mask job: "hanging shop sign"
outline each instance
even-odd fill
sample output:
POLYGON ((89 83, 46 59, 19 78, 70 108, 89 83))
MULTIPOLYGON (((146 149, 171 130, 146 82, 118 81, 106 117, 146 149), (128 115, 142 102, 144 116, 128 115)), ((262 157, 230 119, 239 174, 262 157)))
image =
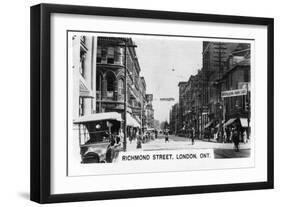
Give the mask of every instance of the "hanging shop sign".
POLYGON ((236 90, 222 91, 221 94, 222 98, 229 97, 239 96, 246 95, 247 93, 247 89, 238 89, 236 90))

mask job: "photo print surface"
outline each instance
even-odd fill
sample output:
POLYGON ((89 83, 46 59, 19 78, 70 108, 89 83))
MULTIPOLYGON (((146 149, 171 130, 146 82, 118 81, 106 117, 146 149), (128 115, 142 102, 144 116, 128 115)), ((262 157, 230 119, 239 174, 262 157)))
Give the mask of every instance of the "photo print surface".
POLYGON ((254 40, 249 39, 213 38, 185 36, 176 36, 140 34, 123 34, 95 32, 67 31, 67 49, 68 57, 67 78, 68 131, 67 144, 67 176, 119 174, 162 172, 177 171, 229 169, 254 167, 254 124, 251 118, 252 83, 251 76, 253 69, 253 52, 254 40))

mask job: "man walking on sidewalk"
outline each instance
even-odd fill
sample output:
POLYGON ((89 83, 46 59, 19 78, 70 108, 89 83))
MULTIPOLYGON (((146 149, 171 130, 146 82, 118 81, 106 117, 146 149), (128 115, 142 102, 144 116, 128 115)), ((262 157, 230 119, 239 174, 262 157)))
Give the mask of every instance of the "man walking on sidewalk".
POLYGON ((195 128, 193 126, 191 136, 192 145, 194 145, 195 132, 195 128))
POLYGON ((169 142, 168 130, 165 130, 165 143, 168 142, 169 142))

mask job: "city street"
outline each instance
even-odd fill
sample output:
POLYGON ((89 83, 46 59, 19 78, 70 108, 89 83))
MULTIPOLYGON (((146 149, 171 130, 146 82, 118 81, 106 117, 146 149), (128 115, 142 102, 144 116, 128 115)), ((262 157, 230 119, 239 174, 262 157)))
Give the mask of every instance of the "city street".
POLYGON ((196 139, 194 145, 192 145, 191 140, 192 139, 181 137, 180 137, 173 135, 169 135, 169 142, 165 142, 164 135, 160 135, 157 139, 149 141, 149 142, 142 144, 142 148, 140 149, 136 149, 136 140, 134 140, 130 143, 131 142, 128 142, 127 147, 127 151, 134 151, 138 150, 142 151, 146 151, 171 150, 196 149, 214 149, 215 158, 236 158, 249 157, 251 149, 250 148, 250 143, 240 143, 240 150, 239 152, 235 152, 233 143, 220 143, 204 141, 196 139))

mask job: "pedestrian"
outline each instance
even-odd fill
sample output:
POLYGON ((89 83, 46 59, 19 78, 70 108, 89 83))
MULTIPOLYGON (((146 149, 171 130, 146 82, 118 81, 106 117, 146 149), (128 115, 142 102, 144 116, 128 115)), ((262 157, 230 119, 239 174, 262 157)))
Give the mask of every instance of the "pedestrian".
POLYGON ((234 144, 235 150, 237 153, 239 150, 239 140, 240 142, 239 137, 239 133, 237 127, 235 127, 232 134, 232 139, 234 144))
POLYGON ((191 139, 192 145, 194 145, 194 141, 196 133, 195 130, 194 126, 192 129, 192 134, 191 139))
POLYGON ((185 129, 186 139, 188 139, 189 135, 189 129, 186 127, 185 129))
POLYGON ((229 127, 227 127, 225 128, 226 134, 226 142, 229 143, 230 141, 230 132, 229 127))
POLYGON ((168 142, 169 142, 169 140, 168 131, 165 131, 165 143, 168 142))
POLYGON ((214 140, 216 140, 217 142, 218 136, 218 131, 216 132, 214 132, 214 140))
POLYGON ((225 143, 226 141, 226 132, 225 128, 222 128, 222 135, 223 133, 222 138, 222 142, 225 143))
POLYGON ((243 143, 246 144, 248 140, 247 139, 247 134, 246 130, 244 130, 243 135, 243 143))
POLYGON ((211 138, 212 130, 209 128, 207 128, 207 139, 209 142, 211 138))
POLYGON ((139 149, 143 148, 142 147, 142 143, 140 135, 138 138, 137 136, 137 144, 136 148, 139 149))
POLYGON ((114 151, 115 139, 111 138, 110 144, 108 146, 106 152, 106 162, 108 163, 112 163, 112 161, 114 157, 114 151))
POLYGON ((122 147, 120 146, 122 146, 121 139, 119 135, 116 135, 115 138, 115 142, 112 148, 113 152, 112 158, 112 162, 116 161, 118 157, 119 153, 120 152, 122 147))

